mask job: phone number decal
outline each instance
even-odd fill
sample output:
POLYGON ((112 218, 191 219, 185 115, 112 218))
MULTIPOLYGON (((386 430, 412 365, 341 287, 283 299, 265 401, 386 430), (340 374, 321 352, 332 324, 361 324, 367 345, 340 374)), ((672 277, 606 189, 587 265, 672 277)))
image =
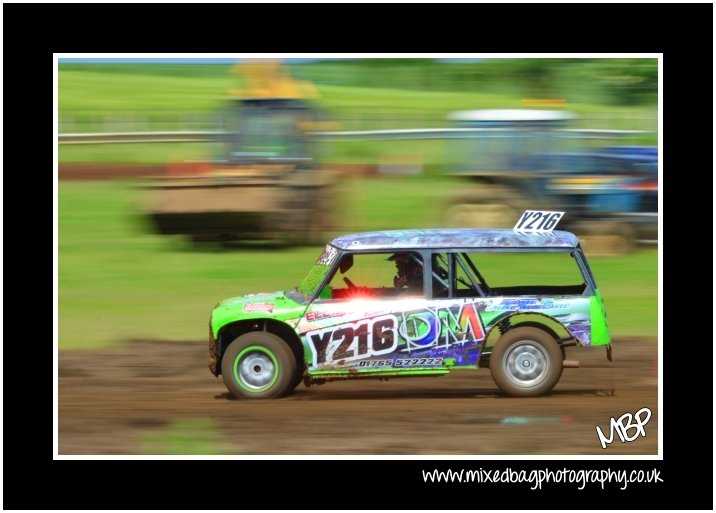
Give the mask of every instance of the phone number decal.
POLYGON ((428 366, 443 366, 443 358, 410 358, 408 359, 384 360, 361 361, 358 366, 363 368, 370 367, 401 367, 428 366))

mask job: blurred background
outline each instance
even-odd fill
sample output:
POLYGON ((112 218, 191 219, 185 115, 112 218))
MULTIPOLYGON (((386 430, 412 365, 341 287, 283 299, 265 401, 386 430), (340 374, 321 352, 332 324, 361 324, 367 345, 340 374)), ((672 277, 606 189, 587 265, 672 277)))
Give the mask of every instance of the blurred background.
POLYGON ((296 286, 327 239, 341 232, 400 228, 456 226, 512 226, 525 207, 567 210, 561 229, 572 229, 586 240, 587 253, 600 258, 592 263, 603 287, 614 333, 656 335, 657 59, 532 59, 239 59, 61 59, 59 65, 59 268, 60 348, 65 349, 109 345, 133 338, 202 339, 210 308, 224 297, 296 286))
MULTIPOLYGON (((331 237, 354 231, 434 227, 512 227, 526 208, 567 211, 559 227, 579 234, 606 302, 613 337, 657 341, 658 60, 654 59, 283 59, 63 59, 59 60, 59 254, 60 448, 63 453, 194 453, 237 452, 236 447, 218 448, 216 408, 224 410, 227 426, 235 426, 235 410, 208 400, 216 393, 203 362, 210 309, 225 297, 296 287, 331 237), (112 414, 96 410, 113 396, 112 414), (171 380, 188 375, 184 388, 171 380), (158 403, 167 411, 156 419, 158 403), (189 388, 197 397, 188 402, 189 388)), ((246 447, 246 451, 293 452, 279 437, 264 433, 269 449, 246 447)), ((445 447, 365 448, 369 452, 445 451, 445 447)), ((519 273, 556 273, 555 263, 541 262, 519 273)), ((494 259, 494 272, 514 273, 505 260, 494 259)))
POLYGON ((618 334, 656 334, 657 59, 574 59, 295 59, 280 60, 177 59, 61 59, 59 66, 59 249, 60 347, 64 349, 117 343, 128 338, 202 338, 209 309, 227 296, 296 286, 326 240, 341 232, 398 228, 456 226, 511 226, 526 207, 567 210, 562 228, 577 231, 591 256, 610 258, 593 262, 607 298, 613 330, 618 334))

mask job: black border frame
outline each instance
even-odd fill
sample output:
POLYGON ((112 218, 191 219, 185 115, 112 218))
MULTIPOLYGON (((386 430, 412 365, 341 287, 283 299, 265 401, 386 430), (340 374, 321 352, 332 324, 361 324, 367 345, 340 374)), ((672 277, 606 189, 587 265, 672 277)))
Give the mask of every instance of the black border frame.
POLYGON ((710 341, 697 336, 702 323, 692 322, 686 333, 671 319, 684 296, 689 310, 701 301, 692 284, 684 284, 673 269, 685 264, 694 269, 707 252, 687 244, 688 228, 709 198, 702 198, 704 177, 713 176, 702 154, 713 148, 708 97, 713 108, 713 6, 664 4, 474 4, 345 4, 341 5, 179 4, 5 4, 4 19, 5 192, 5 239, 11 242, 4 265, 12 279, 5 307, 4 382, 4 509, 298 509, 385 508, 440 509, 614 509, 713 509, 712 480, 704 470, 704 454, 713 454, 712 417, 692 405, 712 404, 713 383, 704 372, 691 372, 692 351, 673 348, 677 344, 698 344, 699 361, 709 361, 710 341), (52 354, 48 334, 52 329, 52 316, 39 305, 49 304, 50 263, 38 256, 49 248, 52 182, 42 177, 52 165, 52 54, 76 52, 320 52, 328 48, 334 53, 367 52, 449 53, 454 52, 663 52, 663 144, 664 192, 663 280, 664 342, 664 461, 476 461, 471 463, 437 460, 361 461, 52 461, 52 354), (453 469, 466 466, 490 469, 581 468, 660 469, 663 483, 606 490, 560 485, 534 492, 524 485, 424 484, 420 469, 453 469), (369 474, 378 474, 404 493, 393 495, 377 487, 356 496, 354 482, 369 474), (244 492, 267 482, 278 491, 269 497, 244 492))

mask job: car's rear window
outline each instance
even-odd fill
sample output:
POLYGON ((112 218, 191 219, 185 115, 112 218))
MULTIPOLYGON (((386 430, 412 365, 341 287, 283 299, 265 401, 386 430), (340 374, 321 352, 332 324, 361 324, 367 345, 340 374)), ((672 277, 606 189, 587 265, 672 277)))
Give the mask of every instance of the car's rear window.
POLYGON ((563 286, 579 285, 585 282, 576 260, 572 256, 570 252, 521 253, 467 253, 469 258, 491 288, 522 286, 546 285, 563 286))
POLYGON ((570 252, 501 252, 497 253, 463 252, 458 253, 433 253, 432 271, 433 275, 433 298, 459 297, 561 295, 582 295, 587 289, 587 284, 577 261, 570 252))

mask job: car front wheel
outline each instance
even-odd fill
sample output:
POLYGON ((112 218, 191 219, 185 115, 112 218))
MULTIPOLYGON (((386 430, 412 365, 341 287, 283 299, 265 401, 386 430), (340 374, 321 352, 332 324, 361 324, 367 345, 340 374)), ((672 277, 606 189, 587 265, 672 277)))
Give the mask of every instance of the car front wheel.
POLYGON ((222 376, 225 384, 230 392, 236 397, 256 399, 277 398, 289 393, 296 378, 296 360, 289 346, 280 338, 273 334, 265 332, 250 332, 236 338, 228 347, 222 359, 222 376))
POLYGON ((540 329, 529 327, 519 327, 509 331, 500 338, 495 345, 490 356, 490 368, 492 376, 495 382, 504 393, 511 396, 519 396, 523 397, 544 395, 551 391, 560 379, 563 368, 563 357, 561 349, 553 337, 540 329))

